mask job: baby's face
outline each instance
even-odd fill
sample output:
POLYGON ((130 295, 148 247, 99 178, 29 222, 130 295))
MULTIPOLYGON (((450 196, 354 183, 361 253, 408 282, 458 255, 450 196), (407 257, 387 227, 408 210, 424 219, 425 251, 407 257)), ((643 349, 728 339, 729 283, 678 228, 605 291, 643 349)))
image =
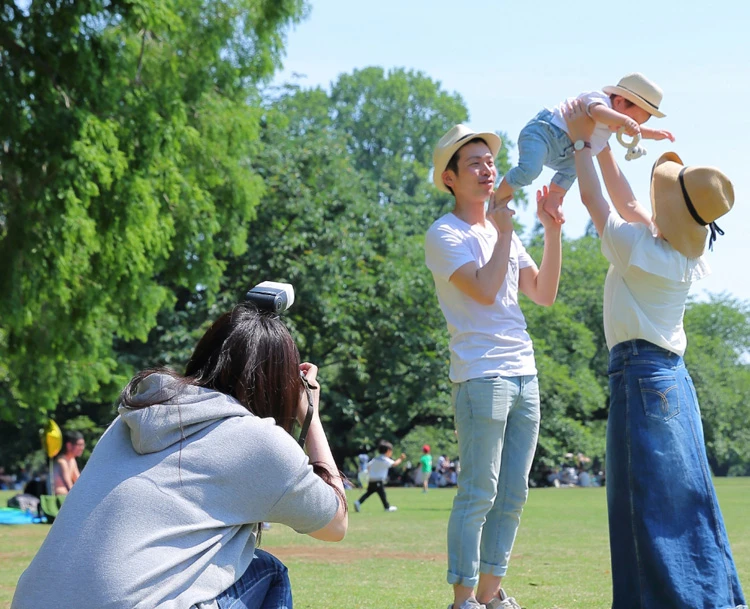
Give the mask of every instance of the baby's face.
POLYGON ((628 116, 634 120, 639 124, 643 124, 648 121, 651 116, 651 114, 645 110, 635 105, 633 105, 628 108, 623 110, 622 109, 622 113, 628 116))

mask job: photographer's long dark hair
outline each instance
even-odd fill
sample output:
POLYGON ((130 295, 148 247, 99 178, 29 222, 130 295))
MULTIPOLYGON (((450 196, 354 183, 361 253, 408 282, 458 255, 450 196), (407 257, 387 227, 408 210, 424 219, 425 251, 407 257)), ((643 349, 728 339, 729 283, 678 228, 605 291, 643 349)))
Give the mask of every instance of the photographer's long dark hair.
MULTIPOLYGON (((299 373, 300 357, 297 347, 284 323, 276 316, 261 312, 252 304, 243 303, 218 318, 198 342, 182 376, 168 369, 148 369, 136 374, 122 391, 119 400, 126 407, 132 409, 146 408, 170 398, 149 402, 134 398, 139 383, 150 374, 157 372, 170 375, 184 383, 207 388, 232 396, 251 412, 260 417, 273 417, 278 425, 291 434, 294 426, 295 416, 303 388, 299 373)), ((332 482, 333 476, 339 476, 319 463, 312 463, 314 472, 335 489, 344 506, 347 500, 332 482)))

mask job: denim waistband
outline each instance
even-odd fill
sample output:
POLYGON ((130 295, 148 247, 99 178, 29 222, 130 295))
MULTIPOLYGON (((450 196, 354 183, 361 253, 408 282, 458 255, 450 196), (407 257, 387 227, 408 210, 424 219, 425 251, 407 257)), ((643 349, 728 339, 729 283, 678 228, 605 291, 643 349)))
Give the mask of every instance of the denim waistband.
POLYGON ((675 353, 643 339, 634 339, 619 343, 610 350, 610 362, 609 366, 610 372, 621 368, 632 360, 642 360, 646 359, 654 361, 662 362, 666 365, 673 367, 680 365, 682 361, 682 357, 675 353))
POLYGON ((544 108, 535 116, 533 120, 541 120, 545 122, 550 122, 554 115, 548 108, 544 108))

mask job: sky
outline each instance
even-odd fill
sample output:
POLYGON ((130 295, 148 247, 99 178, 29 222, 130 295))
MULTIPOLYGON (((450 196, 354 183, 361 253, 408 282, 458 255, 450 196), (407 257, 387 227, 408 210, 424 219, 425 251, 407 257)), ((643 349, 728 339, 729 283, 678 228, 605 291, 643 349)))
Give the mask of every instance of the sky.
MULTIPOLYGON (((631 0, 627 2, 565 3, 549 0, 469 3, 458 0, 381 0, 372 3, 353 0, 311 0, 310 16, 287 32, 286 56, 275 83, 293 82, 306 87, 329 87, 341 74, 371 66, 417 70, 438 81, 443 90, 460 95, 469 111, 468 126, 477 131, 504 131, 514 142, 525 123, 544 107, 551 107, 568 97, 616 83, 628 72, 642 72, 665 91, 660 109, 668 116, 661 119, 652 118, 647 124, 672 131, 676 142, 646 140, 647 156, 625 162, 625 150, 612 136, 610 144, 639 201, 649 209, 649 176, 653 162, 664 152, 674 149, 687 165, 717 166, 734 182, 735 208, 717 222, 726 233, 706 255, 713 274, 694 285, 691 293, 699 300, 720 292, 750 302, 750 279, 746 264, 750 264, 750 153, 750 3, 746 0, 715 0, 711 3, 692 0, 631 0)), ((565 198, 565 236, 575 239, 583 234, 588 218, 575 185, 565 198)), ((534 191, 550 181, 553 171, 547 170, 526 190, 530 201, 535 200, 534 191)), ((517 216, 527 228, 534 224, 532 205, 517 216)))

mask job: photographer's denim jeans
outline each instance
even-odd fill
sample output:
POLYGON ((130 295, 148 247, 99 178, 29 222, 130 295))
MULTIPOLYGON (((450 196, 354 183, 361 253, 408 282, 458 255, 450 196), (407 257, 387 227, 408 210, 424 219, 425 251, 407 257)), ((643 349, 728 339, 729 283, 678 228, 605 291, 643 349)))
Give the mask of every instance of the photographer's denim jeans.
POLYGON ((458 487, 448 525, 448 583, 472 587, 477 584, 479 572, 500 576, 505 575, 523 507, 528 495, 528 477, 537 442, 540 419, 538 382, 536 376, 476 378, 453 386, 453 402, 461 468, 458 478, 458 487))
POLYGON ((283 563, 271 554, 256 548, 254 558, 241 578, 231 587, 216 598, 218 609, 292 609, 292 599, 291 586, 286 568, 283 563))
POLYGON ((610 409, 607 431, 606 485, 608 506, 613 584, 613 609, 729 609, 745 605, 712 481, 706 454, 699 409, 692 381, 681 357, 642 339, 617 344, 610 352, 610 409))
POLYGON ((518 165, 510 170, 504 177, 508 184, 515 190, 531 184, 541 173, 545 165, 557 171, 551 181, 567 191, 575 181, 576 175, 573 144, 567 133, 551 123, 554 114, 545 108, 525 125, 520 133, 518 141, 519 160, 518 165))

